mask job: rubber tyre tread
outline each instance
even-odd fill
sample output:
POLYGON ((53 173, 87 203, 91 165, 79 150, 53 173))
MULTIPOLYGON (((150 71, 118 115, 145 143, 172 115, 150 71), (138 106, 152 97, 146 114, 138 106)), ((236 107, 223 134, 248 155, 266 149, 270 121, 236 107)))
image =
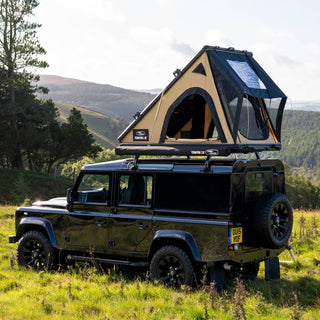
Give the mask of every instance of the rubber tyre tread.
POLYGON ((243 265, 243 269, 242 274, 244 277, 252 278, 256 278, 258 274, 260 267, 260 263, 258 262, 254 262, 250 263, 246 263, 243 265))
POLYGON ((174 246, 164 246, 159 249, 153 256, 150 265, 150 276, 152 280, 159 280, 157 276, 157 271, 159 262, 166 256, 171 255, 172 255, 179 259, 180 261, 184 266, 185 278, 185 282, 182 284, 192 287, 194 283, 194 272, 193 265, 190 259, 186 253, 185 251, 178 247, 174 246))
POLYGON ((278 257, 274 257, 265 261, 265 280, 269 280, 278 279, 280 278, 280 268, 279 259, 278 257))
POLYGON ((266 193, 261 196, 256 205, 253 214, 251 227, 256 237, 257 243, 268 248, 278 248, 283 247, 287 243, 289 238, 291 234, 293 223, 293 214, 291 205, 289 201, 285 195, 281 193, 266 193), (289 219, 288 225, 288 229, 284 237, 280 240, 274 237, 270 228, 270 224, 271 216, 275 207, 279 202, 287 207, 289 219))
POLYGON ((46 252, 47 258, 46 264, 44 268, 35 268, 33 269, 37 271, 44 270, 48 271, 52 269, 54 260, 54 255, 53 248, 50 242, 46 236, 42 233, 38 231, 33 230, 27 232, 23 234, 18 243, 17 250, 17 257, 18 263, 22 266, 27 268, 29 267, 25 262, 23 258, 23 253, 25 248, 25 244, 30 240, 33 239, 40 242, 46 252))

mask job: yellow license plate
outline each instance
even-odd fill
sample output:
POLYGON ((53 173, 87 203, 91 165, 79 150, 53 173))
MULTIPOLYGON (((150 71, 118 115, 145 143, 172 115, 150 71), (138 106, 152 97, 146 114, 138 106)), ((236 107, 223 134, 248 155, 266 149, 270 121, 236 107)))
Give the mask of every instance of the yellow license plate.
POLYGON ((242 227, 238 227, 236 228, 230 228, 229 231, 229 244, 233 244, 242 243, 242 227))

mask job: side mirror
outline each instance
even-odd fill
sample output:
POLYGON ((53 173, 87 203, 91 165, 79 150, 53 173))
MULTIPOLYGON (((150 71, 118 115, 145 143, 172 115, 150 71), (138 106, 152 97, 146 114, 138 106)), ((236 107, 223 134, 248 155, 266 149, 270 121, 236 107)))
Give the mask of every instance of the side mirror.
POLYGON ((72 196, 72 190, 73 189, 69 188, 67 190, 67 209, 70 210, 71 210, 72 206, 72 199, 73 201, 72 196))

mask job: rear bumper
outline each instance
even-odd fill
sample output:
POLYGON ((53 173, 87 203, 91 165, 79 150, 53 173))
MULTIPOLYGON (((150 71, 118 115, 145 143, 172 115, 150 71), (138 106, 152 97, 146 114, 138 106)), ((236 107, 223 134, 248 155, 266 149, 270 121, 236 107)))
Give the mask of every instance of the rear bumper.
POLYGON ((237 253, 235 251, 229 258, 229 260, 240 264, 250 262, 258 262, 272 258, 277 256, 287 248, 285 247, 281 247, 283 248, 274 249, 270 249, 262 248, 255 250, 245 251, 237 253))
POLYGON ((17 238, 16 235, 9 235, 9 243, 16 243, 17 242, 17 238))

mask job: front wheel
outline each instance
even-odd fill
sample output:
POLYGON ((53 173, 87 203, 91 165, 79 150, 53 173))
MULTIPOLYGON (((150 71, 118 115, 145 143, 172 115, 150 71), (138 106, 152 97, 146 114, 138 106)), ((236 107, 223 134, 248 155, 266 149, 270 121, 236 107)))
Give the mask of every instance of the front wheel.
POLYGON ((17 255, 18 263, 22 266, 27 268, 31 268, 37 271, 44 270, 51 270, 53 263, 53 249, 51 244, 47 238, 41 232, 37 231, 28 231, 23 235, 19 241, 17 249, 17 255))
POLYGON ((187 254, 181 249, 177 247, 173 246, 164 246, 157 251, 154 255, 151 261, 150 268, 150 272, 152 280, 158 280, 169 287, 177 288, 177 289, 184 285, 192 286, 194 281, 194 272, 192 263, 187 254))

